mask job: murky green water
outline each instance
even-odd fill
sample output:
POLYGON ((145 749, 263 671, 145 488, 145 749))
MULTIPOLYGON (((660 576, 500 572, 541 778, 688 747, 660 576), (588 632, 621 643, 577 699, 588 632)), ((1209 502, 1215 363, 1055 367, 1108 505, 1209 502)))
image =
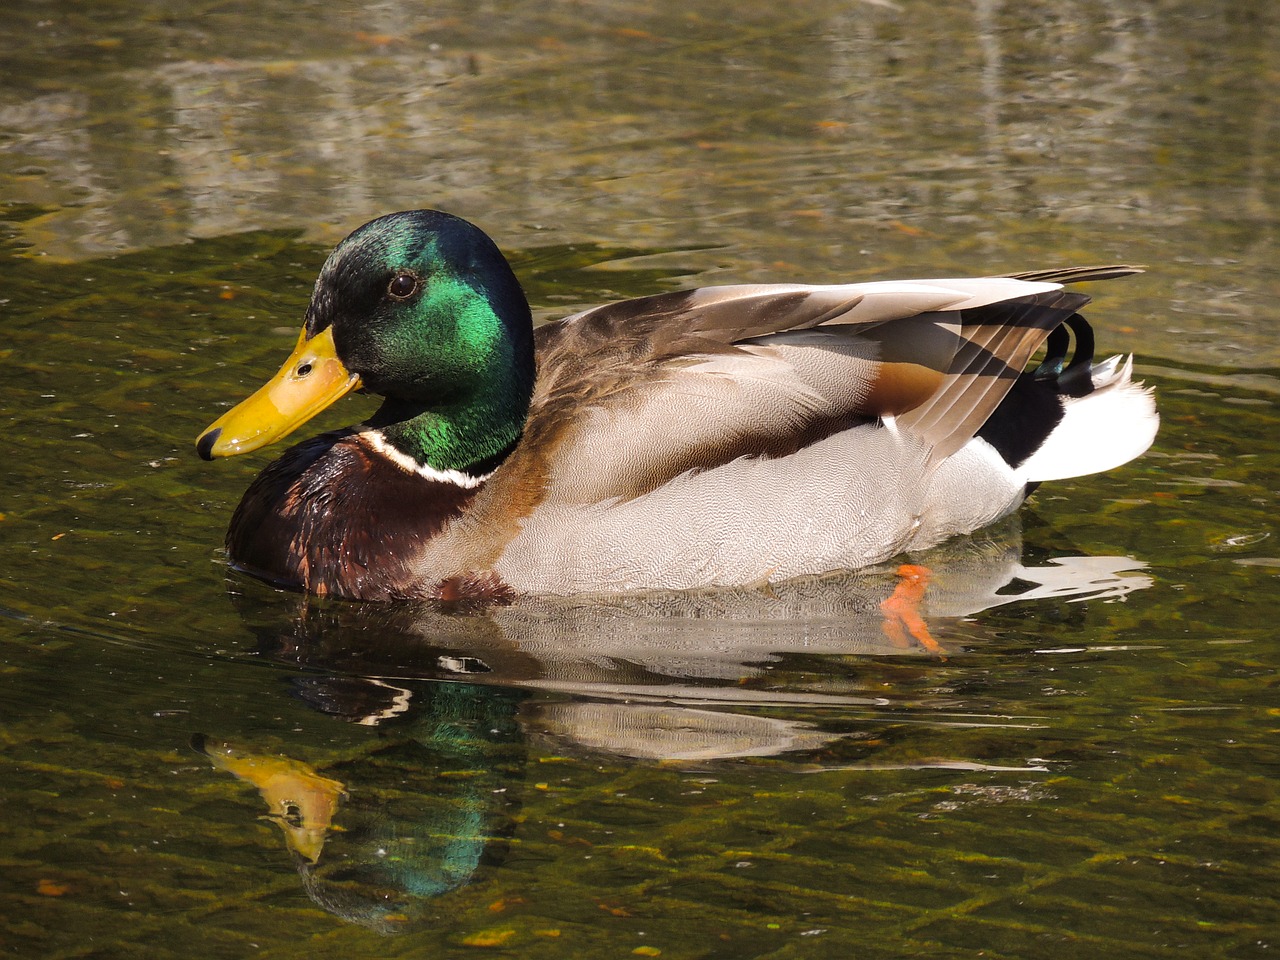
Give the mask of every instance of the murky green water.
MULTIPOLYGON (((784 12, 777 4, 195 4, 187 14, 146 3, 21 4, 0 46, 0 777, 0 954, 21 957, 807 957, 1256 957, 1280 946, 1277 450, 1277 103, 1280 18, 1268 3, 817 2, 784 12), (1098 286, 1091 316, 1105 347, 1138 352, 1141 374, 1157 386, 1165 425, 1152 453, 1114 474, 1045 486, 1018 519, 927 555, 926 643, 880 606, 900 585, 889 570, 725 595, 608 603, 523 604, 486 612, 308 602, 229 574, 218 550, 231 508, 265 456, 205 465, 191 451, 196 432, 279 363, 329 242, 376 214, 425 204, 477 219, 510 251, 539 315, 683 284, 971 273, 1109 260, 1148 263, 1147 275, 1098 286)), ((328 426, 359 419, 358 399, 329 414, 328 426)))

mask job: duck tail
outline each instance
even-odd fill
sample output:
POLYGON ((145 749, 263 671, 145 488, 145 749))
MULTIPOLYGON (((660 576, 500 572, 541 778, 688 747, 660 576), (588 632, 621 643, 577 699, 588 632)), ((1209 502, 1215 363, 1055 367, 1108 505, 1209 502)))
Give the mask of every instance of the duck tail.
POLYGON ((1133 356, 1113 356, 1099 363, 1093 363, 1093 332, 1085 319, 1076 313, 1053 332, 1046 344, 1047 358, 1031 375, 1042 387, 1048 380, 1055 389, 1062 414, 1033 452, 1018 467, 1028 484, 1105 472, 1128 462, 1146 451, 1154 440, 1160 423, 1152 389, 1132 379, 1133 356), (1076 347, 1070 363, 1066 363, 1067 328, 1075 335, 1076 347))
POLYGON ((1078 314, 1072 314, 1050 333, 1045 343, 1046 357, 1038 367, 1020 376, 1011 391, 977 435, 995 447, 1019 479, 1028 485, 1108 471, 1142 454, 1153 442, 1159 423, 1152 389, 1132 380, 1132 357, 1116 356, 1094 363, 1094 335, 1087 321, 1078 314))
POLYGON ((1132 357, 1114 356, 1092 367, 1092 391, 1080 396, 1061 394, 1063 410, 1062 418, 1041 445, 1020 468, 1030 483, 1082 476, 1106 471, 1124 464, 1145 452, 1154 441, 1159 424, 1153 389, 1132 380, 1132 357))

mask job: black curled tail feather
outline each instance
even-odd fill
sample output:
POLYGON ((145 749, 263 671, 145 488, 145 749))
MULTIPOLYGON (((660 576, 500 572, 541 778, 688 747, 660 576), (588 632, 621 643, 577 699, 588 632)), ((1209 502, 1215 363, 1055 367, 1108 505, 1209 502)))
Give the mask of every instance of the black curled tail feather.
POLYGON ((1046 341, 1046 358, 1031 375, 1038 380, 1047 380, 1056 383, 1058 392, 1073 397, 1085 396, 1093 391, 1092 366, 1095 349, 1095 339, 1091 326, 1084 317, 1077 313, 1067 318, 1051 332, 1046 341), (1068 363, 1067 355, 1073 334, 1075 341, 1075 348, 1068 363))

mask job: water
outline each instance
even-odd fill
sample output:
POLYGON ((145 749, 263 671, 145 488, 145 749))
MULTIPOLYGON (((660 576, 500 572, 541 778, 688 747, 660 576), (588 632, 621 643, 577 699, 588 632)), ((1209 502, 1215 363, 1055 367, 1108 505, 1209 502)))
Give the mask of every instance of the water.
MULTIPOLYGON (((899 957, 1264 956, 1277 945, 1277 495, 1276 16, 1266 3, 811 4, 798 12, 751 4, 492 4, 200 5, 183 14, 138 4, 24 6, 0 42, 0 365, 0 803, 0 953, 18 957, 425 956, 899 957), (1046 485, 1016 520, 926 555, 925 631, 882 604, 913 589, 890 569, 723 595, 517 605, 488 611, 312 602, 230 574, 218 550, 230 511, 264 456, 204 465, 190 447, 197 430, 272 371, 289 346, 325 247, 365 218, 428 203, 477 219, 509 251, 541 319, 604 300, 698 283, 974 273, 1078 262, 1146 262, 1148 274, 1095 287, 1091 317, 1104 348, 1136 351, 1140 375, 1157 386, 1165 426, 1148 456, 1109 475, 1046 485)), ((349 400, 316 428, 358 420, 367 401, 349 400)))

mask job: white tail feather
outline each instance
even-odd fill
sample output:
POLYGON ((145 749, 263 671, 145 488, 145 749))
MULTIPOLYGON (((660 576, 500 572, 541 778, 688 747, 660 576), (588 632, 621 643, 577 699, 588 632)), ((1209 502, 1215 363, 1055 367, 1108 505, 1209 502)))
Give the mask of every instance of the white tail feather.
POLYGON ((1159 423, 1152 390, 1131 379, 1132 359, 1114 357, 1097 365, 1093 371, 1094 391, 1081 398, 1065 398, 1063 419, 1041 446, 1018 470, 1028 482, 1050 481, 1099 473, 1118 467, 1145 452, 1154 440, 1159 423))

